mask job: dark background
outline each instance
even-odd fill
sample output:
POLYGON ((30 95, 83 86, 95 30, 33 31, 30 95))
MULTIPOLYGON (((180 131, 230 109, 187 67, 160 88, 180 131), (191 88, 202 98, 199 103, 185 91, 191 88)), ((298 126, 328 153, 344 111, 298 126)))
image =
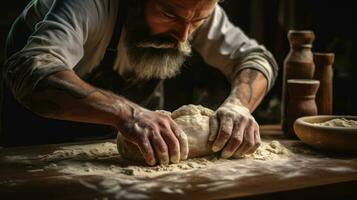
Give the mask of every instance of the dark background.
MULTIPOLYGON (((280 108, 282 63, 289 50, 289 46, 286 35, 289 29, 306 29, 314 31, 316 36, 313 46, 313 52, 335 52, 334 75, 334 114, 344 114, 357 115, 357 99, 355 94, 357 85, 356 32, 353 27, 357 18, 357 13, 352 1, 342 0, 226 0, 220 4, 224 7, 232 22, 242 28, 248 36, 252 37, 267 47, 276 58, 280 68, 279 75, 275 85, 254 114, 260 124, 279 122, 280 108)), ((182 104, 193 103, 199 103, 213 108, 217 107, 227 93, 229 87, 222 77, 216 74, 214 69, 206 67, 198 55, 185 64, 182 75, 166 82, 166 109, 173 110, 182 104), (213 82, 213 77, 222 80, 213 82), (201 75, 208 71, 207 76, 201 75)), ((3 51, 7 33, 13 21, 29 1, 25 0, 7 1, 7 6, 2 6, 0 12, 0 62, 3 63, 4 56, 3 51)))

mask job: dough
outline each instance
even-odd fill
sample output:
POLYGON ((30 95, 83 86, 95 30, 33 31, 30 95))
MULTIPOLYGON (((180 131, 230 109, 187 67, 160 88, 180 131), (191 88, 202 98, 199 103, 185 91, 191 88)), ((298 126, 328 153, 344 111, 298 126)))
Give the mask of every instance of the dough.
POLYGON ((357 126, 357 121, 353 120, 349 120, 344 118, 337 118, 321 123, 314 123, 314 125, 322 126, 333 127, 339 127, 356 128, 357 126))
MULTIPOLYGON (((172 118, 183 130, 187 135, 188 139, 189 153, 188 158, 198 157, 208 155, 213 153, 212 148, 212 142, 208 142, 209 132, 209 119, 214 113, 214 111, 199 105, 191 105, 185 105, 171 113, 172 118)), ((117 146, 118 150, 122 157, 130 160, 141 161, 145 161, 141 155, 140 151, 136 145, 124 139, 119 131, 117 141, 117 146)), ((166 111, 157 111, 165 114, 170 115, 170 113, 166 111)))

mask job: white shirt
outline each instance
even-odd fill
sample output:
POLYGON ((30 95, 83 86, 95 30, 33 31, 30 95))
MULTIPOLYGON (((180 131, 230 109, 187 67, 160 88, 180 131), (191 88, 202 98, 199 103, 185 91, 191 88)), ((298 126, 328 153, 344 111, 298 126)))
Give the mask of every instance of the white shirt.
MULTIPOLYGON (((29 94, 40 80, 53 73, 65 70, 73 70, 81 77, 88 73, 100 63, 104 56, 107 47, 111 39, 118 12, 118 0, 33 0, 24 10, 21 16, 25 21, 29 29, 33 31, 23 49, 8 58, 3 73, 5 81, 19 100, 29 94)), ((223 9, 217 5, 211 17, 196 31, 191 44, 200 54, 206 63, 220 70, 229 80, 242 69, 251 68, 258 70, 264 74, 268 81, 268 90, 272 87, 277 75, 278 68, 272 54, 254 40, 247 37, 242 30, 232 24, 223 9)), ((118 46, 118 56, 113 67, 120 74, 131 69, 127 59, 123 39, 124 30, 118 46)))

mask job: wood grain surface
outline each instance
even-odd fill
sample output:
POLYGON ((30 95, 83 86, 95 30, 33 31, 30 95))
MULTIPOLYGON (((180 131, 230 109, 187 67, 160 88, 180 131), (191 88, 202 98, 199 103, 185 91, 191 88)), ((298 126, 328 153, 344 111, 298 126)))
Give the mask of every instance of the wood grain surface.
MULTIPOLYGON (((49 154, 71 144, 63 144, 0 149, 0 199, 124 199, 237 199, 308 199, 312 198, 317 199, 321 198, 328 199, 357 199, 357 155, 349 155, 327 154, 323 152, 316 152, 299 141, 285 139, 277 126, 263 126, 261 129, 263 138, 277 140, 285 146, 295 150, 296 156, 288 160, 261 161, 257 160, 230 160, 228 165, 214 165, 206 168, 188 171, 184 173, 178 173, 172 172, 149 178, 138 178, 122 175, 120 180, 106 175, 78 175, 65 173, 59 169, 47 168, 52 163, 35 158, 35 156, 49 154), (125 179, 131 180, 131 182, 125 181, 125 179)), ((105 159, 97 160, 93 163, 110 166, 117 165, 124 166, 130 164, 119 157, 113 156, 105 159)), ((92 143, 114 142, 116 141, 93 141, 92 143)), ((83 143, 74 145, 86 145, 83 143)), ((85 160, 80 162, 89 162, 85 160)))

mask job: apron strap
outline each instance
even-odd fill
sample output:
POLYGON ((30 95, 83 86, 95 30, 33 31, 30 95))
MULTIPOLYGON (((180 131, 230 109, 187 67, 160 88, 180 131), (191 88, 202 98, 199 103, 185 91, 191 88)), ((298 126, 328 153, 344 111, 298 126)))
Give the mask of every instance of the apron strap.
POLYGON ((103 59, 102 62, 105 68, 106 67, 112 68, 116 59, 117 55, 117 49, 120 39, 122 31, 125 21, 127 13, 127 0, 118 0, 118 4, 117 18, 111 40, 107 48, 103 59))

